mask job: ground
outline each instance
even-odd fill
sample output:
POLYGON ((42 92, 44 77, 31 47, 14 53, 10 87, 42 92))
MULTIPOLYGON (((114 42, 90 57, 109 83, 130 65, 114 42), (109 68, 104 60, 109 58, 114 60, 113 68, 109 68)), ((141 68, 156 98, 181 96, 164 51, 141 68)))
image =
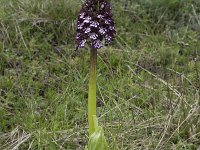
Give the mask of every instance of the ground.
MULTIPOLYGON (((103 127, 111 149, 118 150, 167 150, 172 149, 183 150, 197 150, 200 146, 200 70, 200 3, 191 1, 186 2, 181 0, 145 1, 136 0, 128 1, 111 0, 113 8, 113 16, 116 23, 117 35, 113 44, 98 50, 97 81, 97 100, 99 124, 103 127)), ((88 140, 87 109, 89 58, 89 48, 80 49, 76 53, 74 44, 76 20, 81 4, 81 0, 47 0, 43 1, 37 0, 0 0, 0 149, 79 149, 83 149, 88 140)))

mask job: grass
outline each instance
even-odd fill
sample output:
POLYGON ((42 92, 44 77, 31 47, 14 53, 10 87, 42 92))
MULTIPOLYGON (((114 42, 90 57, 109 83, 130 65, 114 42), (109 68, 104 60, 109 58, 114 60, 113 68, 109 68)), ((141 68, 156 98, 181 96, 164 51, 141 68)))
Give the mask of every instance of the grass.
MULTIPOLYGON (((199 2, 175 0, 165 1, 144 1, 136 0, 127 4, 113 0, 113 12, 117 28, 117 37, 112 46, 104 48, 98 51, 97 79, 97 111, 99 118, 99 124, 104 127, 111 149, 127 150, 142 149, 165 150, 174 149, 183 150, 181 149, 195 150, 200 147, 200 95, 199 91, 200 85, 200 42, 200 17, 199 2)), ((87 101, 89 62, 89 50, 82 49, 76 54, 74 50, 75 24, 81 2, 77 0, 60 0, 56 1, 50 0, 41 1, 37 0, 0 0, 0 102, 0 149, 83 149, 87 142, 88 138, 87 132, 88 128, 87 121, 87 101)))

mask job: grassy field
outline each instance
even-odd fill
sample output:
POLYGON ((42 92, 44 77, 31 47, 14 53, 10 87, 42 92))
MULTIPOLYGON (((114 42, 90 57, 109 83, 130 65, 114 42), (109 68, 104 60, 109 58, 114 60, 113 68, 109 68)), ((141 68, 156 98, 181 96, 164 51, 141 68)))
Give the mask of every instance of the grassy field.
MULTIPOLYGON (((112 150, 200 150, 200 41, 200 2, 190 0, 186 1, 180 0, 129 0, 111 0, 117 31, 117 35, 115 41, 111 46, 102 48, 98 51, 97 82, 97 99, 99 124, 103 126, 110 146, 112 150)), ((81 5, 81 0, 0 0, 0 150, 38 150, 58 150, 82 150, 88 141, 87 108, 88 79, 89 65, 89 49, 80 49, 78 53, 74 52, 76 18, 81 5)))

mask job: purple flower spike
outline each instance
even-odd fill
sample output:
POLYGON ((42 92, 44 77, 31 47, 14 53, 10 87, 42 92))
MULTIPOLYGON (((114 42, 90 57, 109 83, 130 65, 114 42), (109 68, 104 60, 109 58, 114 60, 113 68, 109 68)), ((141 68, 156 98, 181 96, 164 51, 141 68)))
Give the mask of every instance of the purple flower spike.
POLYGON ((110 44, 113 40, 116 33, 113 19, 112 18, 111 7, 110 3, 106 0, 86 0, 82 7, 77 20, 77 27, 76 44, 78 48, 86 47, 85 46, 87 42, 93 49, 99 49, 104 46, 110 44), (105 41, 105 44, 104 43, 103 41, 105 41))

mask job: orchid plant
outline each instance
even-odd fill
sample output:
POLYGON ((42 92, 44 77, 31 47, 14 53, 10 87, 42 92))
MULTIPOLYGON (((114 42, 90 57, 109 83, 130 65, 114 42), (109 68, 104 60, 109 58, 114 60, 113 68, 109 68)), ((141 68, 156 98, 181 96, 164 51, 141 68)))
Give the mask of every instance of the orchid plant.
POLYGON ((92 150, 105 150, 109 149, 108 145, 104 136, 103 130, 102 127, 98 126, 98 121, 96 115, 96 72, 97 54, 97 50, 104 46, 109 45, 113 40, 116 33, 113 19, 112 18, 111 7, 110 3, 106 0, 86 0, 81 9, 77 20, 77 27, 76 44, 76 48, 82 48, 86 46, 86 44, 88 44, 90 48, 91 53, 90 60, 90 73, 89 82, 88 105, 88 112, 89 134, 89 140, 88 147, 85 149, 92 150))

